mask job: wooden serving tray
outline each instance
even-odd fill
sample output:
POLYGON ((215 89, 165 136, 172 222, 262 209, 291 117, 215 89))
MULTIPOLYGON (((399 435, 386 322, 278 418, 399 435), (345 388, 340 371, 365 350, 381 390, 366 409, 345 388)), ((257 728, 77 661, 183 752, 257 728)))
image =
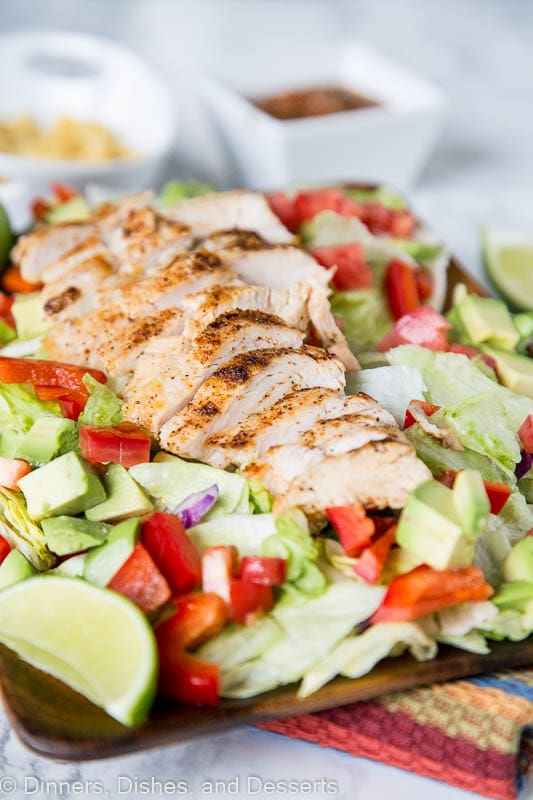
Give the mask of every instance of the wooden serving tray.
MULTIPOLYGON (((313 712, 379 696, 391 692, 503 669, 533 664, 533 636, 522 642, 493 643, 490 654, 480 655, 442 646, 436 660, 419 663, 409 656, 385 660, 367 675, 357 679, 337 678, 308 698, 299 699, 293 684, 248 700, 223 700, 217 708, 199 708, 157 703, 149 720, 141 727, 134 729, 126 728, 66 685, 20 660, 13 651, 0 645, 0 686, 7 714, 14 729, 24 744, 41 755, 56 759, 77 761, 106 758, 158 746, 186 741, 246 724, 254 724, 268 719, 313 712)), ((446 304, 450 305, 452 288, 459 282, 465 283, 470 292, 482 295, 487 292, 452 258, 448 274, 448 294, 446 304)))

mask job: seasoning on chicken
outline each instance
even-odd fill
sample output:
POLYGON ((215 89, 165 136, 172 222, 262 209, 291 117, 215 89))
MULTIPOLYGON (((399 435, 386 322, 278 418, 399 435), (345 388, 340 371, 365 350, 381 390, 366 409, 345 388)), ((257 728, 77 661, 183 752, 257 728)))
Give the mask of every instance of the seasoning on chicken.
POLYGON ((113 278, 115 266, 113 262, 103 255, 99 254, 81 262, 62 277, 50 283, 46 284, 41 293, 41 301, 45 316, 52 323, 71 318, 77 318, 93 310, 97 301, 96 287, 102 286, 113 278))
POLYGON ((41 283, 43 272, 62 256, 71 251, 95 231, 93 224, 79 223, 59 223, 53 226, 41 227, 37 228, 30 233, 19 238, 11 253, 12 262, 20 267, 22 276, 27 281, 31 283, 41 283))

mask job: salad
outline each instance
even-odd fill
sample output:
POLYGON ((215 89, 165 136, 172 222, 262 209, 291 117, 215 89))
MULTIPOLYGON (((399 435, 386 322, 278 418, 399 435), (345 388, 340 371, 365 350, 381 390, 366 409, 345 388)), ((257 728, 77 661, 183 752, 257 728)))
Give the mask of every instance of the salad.
POLYGON ((533 310, 513 315, 499 299, 475 297, 458 285, 446 316, 441 314, 449 255, 392 190, 335 188, 263 195, 250 192, 215 193, 205 185, 172 183, 157 197, 145 193, 94 207, 64 186, 36 204, 37 226, 16 243, 2 277, 0 311, 0 642, 81 692, 127 726, 144 722, 156 696, 178 703, 215 705, 223 698, 248 698, 297 681, 299 696, 308 696, 339 674, 357 679, 384 658, 408 651, 417 660, 434 659, 441 644, 487 654, 492 640, 524 640, 533 629, 533 310))

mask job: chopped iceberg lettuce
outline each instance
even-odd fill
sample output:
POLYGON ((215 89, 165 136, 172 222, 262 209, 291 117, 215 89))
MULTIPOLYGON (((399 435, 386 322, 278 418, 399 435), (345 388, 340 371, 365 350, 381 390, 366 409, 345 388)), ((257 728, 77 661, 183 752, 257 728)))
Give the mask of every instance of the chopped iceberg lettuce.
POLYGON ((335 292, 331 298, 330 302, 333 315, 341 318, 343 322, 343 329, 351 350, 356 353, 373 348, 385 335, 391 329, 393 322, 383 292, 375 288, 362 289, 351 291, 335 292))
POLYGON ((0 383, 0 456, 11 458, 17 456, 19 446, 36 421, 43 416, 62 416, 57 402, 53 401, 42 402, 37 399, 32 389, 24 385, 0 383))
POLYGON ((268 513, 272 510, 273 500, 272 495, 266 490, 262 484, 255 480, 248 480, 249 494, 250 503, 253 511, 261 514, 268 513))
POLYGON ((263 543, 276 533, 275 517, 271 513, 258 514, 235 513, 227 516, 219 516, 189 528, 188 533, 198 549, 202 553, 209 547, 225 545, 234 545, 241 556, 261 555, 263 543))
POLYGON ((244 626, 232 623, 223 630, 220 634, 206 642, 196 653, 206 663, 216 663, 223 674, 245 663, 260 657, 283 638, 283 630, 272 617, 266 616, 259 619, 249 626, 244 626))
POLYGON ((83 378, 83 382, 90 394, 84 409, 80 415, 78 422, 83 425, 100 426, 111 426, 119 424, 122 420, 122 407, 123 403, 109 387, 99 382, 87 373, 83 378))
POLYGON ((48 549, 43 531, 39 525, 29 517, 24 497, 21 493, 12 491, 0 486, 0 534, 7 540, 11 547, 20 550, 27 560, 39 571, 44 571, 54 566, 56 558, 48 549))
POLYGON ((348 376, 347 391, 351 393, 364 392, 379 401, 382 406, 394 416, 399 426, 403 427, 407 406, 412 399, 424 400, 425 384, 419 369, 415 366, 405 365, 400 365, 393 367, 381 367, 353 372, 348 376))
POLYGON ((164 208, 175 204, 184 200, 205 195, 215 191, 211 185, 196 181, 190 180, 188 181, 170 181, 165 184, 161 192, 160 199, 161 207, 164 208))
POLYGON ((476 541, 474 564, 482 570, 487 580, 496 590, 503 581, 503 563, 513 547, 533 526, 533 507, 527 504, 523 496, 518 492, 513 492, 498 515, 490 514, 485 529, 476 541))
POLYGON ((278 517, 276 521, 276 533, 263 542, 261 552, 263 556, 283 558, 287 560, 287 581, 304 594, 315 596, 320 594, 326 589, 326 578, 316 564, 320 551, 320 547, 316 539, 311 536, 307 519, 301 510, 295 508, 278 517))

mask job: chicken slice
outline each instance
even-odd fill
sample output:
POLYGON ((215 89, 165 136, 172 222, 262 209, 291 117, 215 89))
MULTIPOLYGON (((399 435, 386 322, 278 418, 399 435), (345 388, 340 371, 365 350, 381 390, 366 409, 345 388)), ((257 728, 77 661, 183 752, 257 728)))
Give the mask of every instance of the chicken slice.
POLYGON ((235 310, 219 316, 205 328, 196 340, 192 342, 183 338, 153 341, 138 360, 134 376, 125 391, 126 403, 124 413, 129 420, 148 428, 152 433, 157 434, 164 423, 184 408, 204 382, 221 366, 240 353, 278 347, 287 348, 299 348, 303 342, 304 334, 296 328, 289 327, 278 317, 253 310, 235 310))
POLYGON ((121 275, 137 275, 154 272, 164 267, 179 253, 192 247, 193 241, 189 226, 169 220, 150 207, 142 207, 131 210, 121 227, 117 228, 110 239, 110 247, 119 259, 121 275))
POLYGON ((278 289, 287 289, 294 284, 303 281, 313 281, 323 287, 327 287, 330 277, 327 270, 320 266, 312 256, 301 248, 287 244, 272 245, 264 241, 259 235, 252 231, 233 230, 219 231, 211 235, 203 244, 206 249, 215 251, 220 258, 236 272, 241 279, 250 284, 278 289))
POLYGON ((91 234, 81 241, 70 250, 59 257, 42 272, 41 279, 44 284, 53 283, 67 276, 79 266, 91 259, 100 257, 105 258, 109 261, 114 263, 113 257, 105 244, 99 234, 96 232, 91 234))
POLYGON ((91 223, 71 223, 61 223, 51 226, 37 228, 26 235, 20 237, 11 253, 12 262, 19 266, 24 279, 33 283, 41 282, 44 271, 62 256, 71 251, 88 237, 96 231, 91 223))
POLYGON ((386 439, 396 439, 400 441, 407 441, 404 435, 399 429, 394 419, 390 413, 379 407, 370 412, 345 414, 332 419, 322 419, 316 422, 316 426, 305 432, 298 441, 303 445, 311 448, 315 447, 320 449, 328 455, 339 455, 359 448, 371 441, 380 441, 386 439))
POLYGON ((369 414, 382 411, 376 401, 364 394, 354 395, 346 397, 343 392, 319 388, 310 388, 296 391, 283 397, 265 410, 251 415, 236 425, 209 438, 206 443, 206 450, 213 465, 224 468, 232 465, 241 467, 254 460, 259 460, 272 446, 299 441, 304 432, 311 430, 323 420, 328 420, 349 413, 364 413, 369 414))
POLYGON ((284 395, 299 388, 323 387, 340 390, 345 386, 344 366, 339 361, 317 348, 304 346, 299 349, 280 348, 250 351, 236 356, 214 372, 205 382, 188 405, 161 428, 160 441, 163 448, 182 456, 203 460, 207 455, 204 450, 204 442, 210 436, 231 426, 251 412, 256 412, 271 406, 284 395))
POLYGON ((278 218, 271 210, 263 194, 244 190, 235 190, 226 192, 214 193, 182 201, 164 210, 164 214, 169 218, 189 225, 196 239, 204 239, 215 231, 236 228, 257 232, 266 242, 277 243, 291 243, 295 238, 283 225, 278 218))
POLYGON ((90 367, 99 368, 99 361, 96 357, 96 351, 100 345, 118 335, 121 329, 132 324, 136 318, 128 316, 127 312, 119 306, 112 306, 104 309, 98 308, 84 315, 78 319, 66 319, 55 324, 43 338, 42 345, 51 359, 86 365, 90 367))
POLYGON ((41 301, 45 316, 52 323, 71 318, 78 318, 94 309, 96 302, 96 288, 113 280, 115 264, 103 255, 98 255, 81 262, 65 275, 53 282, 46 284, 41 293, 41 301))
POLYGON ((420 483, 431 478, 430 470, 416 457, 416 451, 409 443, 395 439, 384 439, 380 441, 371 441, 356 449, 336 455, 328 455, 318 448, 309 448, 299 444, 282 445, 271 450, 262 464, 252 465, 245 470, 247 477, 258 480, 275 496, 274 513, 280 514, 295 506, 302 508, 316 531, 325 523, 324 508, 359 503, 369 509, 402 508, 406 503, 409 493, 420 483))

